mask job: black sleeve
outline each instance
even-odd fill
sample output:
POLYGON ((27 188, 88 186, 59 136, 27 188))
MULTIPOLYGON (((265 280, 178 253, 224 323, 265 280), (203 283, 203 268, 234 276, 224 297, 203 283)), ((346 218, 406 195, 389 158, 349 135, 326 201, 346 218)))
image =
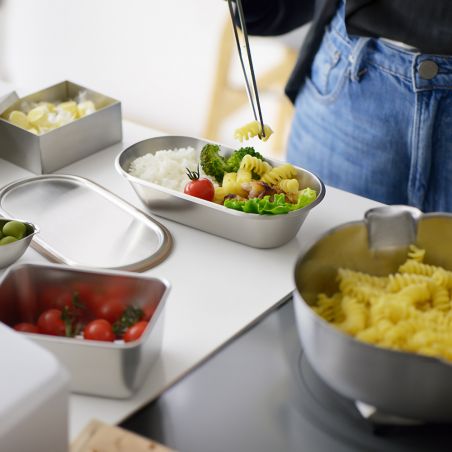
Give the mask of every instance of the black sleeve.
POLYGON ((315 0, 242 0, 245 19, 248 33, 252 35, 266 36, 270 36, 283 34, 293 30, 307 23, 312 19, 314 14, 315 0))

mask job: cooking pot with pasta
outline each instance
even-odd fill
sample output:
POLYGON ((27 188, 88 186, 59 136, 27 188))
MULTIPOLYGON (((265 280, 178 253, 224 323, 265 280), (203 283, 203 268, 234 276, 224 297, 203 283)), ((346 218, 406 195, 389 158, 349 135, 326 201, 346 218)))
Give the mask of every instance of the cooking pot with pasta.
POLYGON ((296 263, 294 301, 297 328, 306 356, 315 370, 326 383, 343 396, 372 405, 383 412, 414 420, 438 422, 452 422, 452 229, 452 215, 443 213, 423 214, 416 209, 406 206, 385 206, 368 211, 362 221, 348 223, 331 230, 313 245, 296 263))

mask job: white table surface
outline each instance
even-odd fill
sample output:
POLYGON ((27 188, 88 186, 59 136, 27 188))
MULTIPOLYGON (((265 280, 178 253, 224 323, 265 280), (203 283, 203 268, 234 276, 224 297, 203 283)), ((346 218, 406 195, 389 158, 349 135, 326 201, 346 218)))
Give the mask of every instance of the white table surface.
MULTIPOLYGON (((272 307, 294 289, 293 269, 296 258, 327 230, 344 222, 362 219, 365 211, 379 203, 328 187, 323 203, 312 210, 295 238, 285 245, 278 248, 265 250, 252 248, 193 229, 165 219, 158 218, 173 233, 174 247, 170 256, 161 264, 146 273, 153 276, 166 278, 172 285, 167 302, 162 350, 160 357, 153 367, 141 389, 130 399, 118 400, 71 394, 69 411, 70 439, 74 438, 90 419, 96 418, 108 423, 116 424, 155 397, 260 315, 272 307)), ((157 131, 124 121, 124 137, 123 141, 63 169, 57 173, 72 174, 86 177, 102 185, 140 208, 145 209, 127 181, 116 172, 113 162, 117 154, 123 149, 140 140, 162 134, 157 131)), ((0 185, 35 175, 0 158, 0 185)), ((22 262, 45 262, 44 258, 30 248, 21 259, 22 262)))

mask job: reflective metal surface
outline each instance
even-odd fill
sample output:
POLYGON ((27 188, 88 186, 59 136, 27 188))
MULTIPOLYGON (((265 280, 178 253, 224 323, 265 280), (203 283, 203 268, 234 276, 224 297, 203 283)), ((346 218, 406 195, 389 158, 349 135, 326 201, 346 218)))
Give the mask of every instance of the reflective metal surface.
MULTIPOLYGON (((380 276, 396 272, 407 256, 408 245, 403 233, 404 227, 407 235, 413 231, 413 226, 400 211, 409 211, 394 207, 389 212, 383 208, 385 220, 391 215, 400 219, 399 227, 388 227, 392 222, 382 221, 379 215, 367 215, 366 221, 348 223, 332 230, 319 240, 305 255, 300 257, 295 268, 295 278, 296 288, 294 305, 298 331, 306 354, 315 370, 331 387, 344 396, 370 404, 385 412, 408 418, 436 422, 452 422, 452 363, 435 358, 381 348, 361 342, 333 327, 315 313, 310 307, 316 300, 316 295, 321 292, 331 294, 338 290, 336 276, 338 268, 343 267, 380 276), (373 237, 390 237, 385 246, 369 248, 369 230, 373 237), (393 232, 399 235, 401 242, 397 245, 393 232), (371 218, 378 219, 374 224, 371 218)), ((426 214, 418 217, 415 211, 413 219, 416 224, 416 245, 426 250, 426 263, 452 269, 452 214, 426 214)))
MULTIPOLYGON (((198 153, 207 142, 196 138, 180 136, 163 136, 145 140, 135 144, 123 151, 117 158, 115 163, 117 169, 130 183, 143 203, 149 210, 158 215, 201 230, 213 234, 250 246, 260 248, 271 248, 283 245, 295 236, 306 218, 310 210, 321 202, 325 194, 325 187, 322 181, 315 175, 301 168, 297 168, 298 172, 297 178, 301 187, 310 187, 318 193, 317 199, 311 204, 303 208, 284 215, 262 215, 240 212, 214 203, 190 196, 132 176, 128 172, 132 161, 148 153, 154 153, 159 150, 165 150, 186 147, 193 147, 198 153)), ((221 145, 222 154, 228 156, 233 150, 221 145)), ((283 163, 270 159, 266 159, 271 165, 277 166, 283 163)))
POLYGON ((27 235, 22 239, 12 243, 5 245, 0 245, 0 268, 4 268, 18 260, 25 252, 30 244, 34 236, 39 232, 39 228, 35 225, 26 221, 15 218, 0 218, 0 229, 2 229, 3 225, 9 221, 16 220, 20 221, 26 225, 27 229, 27 235))
MULTIPOLYGON (((26 334, 34 341, 52 352, 71 374, 71 391, 80 393, 117 398, 128 398, 140 386, 160 352, 163 329, 163 318, 166 299, 169 289, 169 283, 165 280, 127 272, 100 270, 96 271, 86 268, 73 268, 61 265, 15 264, 6 271, 0 283, 0 321, 10 326, 23 322, 35 322, 44 308, 37 294, 46 288, 73 287, 76 283, 92 289, 117 287, 123 292, 131 294, 131 298, 124 301, 142 306, 150 302, 158 304, 156 310, 143 334, 139 340, 128 343, 116 343, 92 341, 75 338, 58 337, 39 334, 26 334)), ((79 300, 83 300, 82 293, 79 300)))
POLYGON ((122 139, 121 105, 119 101, 69 81, 64 81, 55 85, 20 99, 6 109, 4 114, 8 115, 13 110, 20 109, 20 103, 24 101, 35 102, 45 101, 52 102, 74 99, 81 91, 86 91, 89 99, 93 101, 96 106, 96 112, 39 136, 12 124, 0 117, 0 157, 37 174, 49 173, 70 164, 117 142, 122 139))
POLYGON ((100 186, 81 177, 68 175, 48 175, 30 178, 11 183, 0 190, 0 210, 12 216, 26 218, 40 226, 40 235, 33 240, 32 246, 51 261, 74 265, 137 271, 143 271, 157 265, 169 254, 172 244, 171 234, 163 225, 125 201, 100 186))

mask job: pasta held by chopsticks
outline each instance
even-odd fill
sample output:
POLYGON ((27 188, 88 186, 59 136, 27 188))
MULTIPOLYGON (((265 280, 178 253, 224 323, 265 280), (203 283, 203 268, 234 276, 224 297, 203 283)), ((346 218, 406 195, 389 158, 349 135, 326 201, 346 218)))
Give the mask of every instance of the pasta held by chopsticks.
POLYGON ((257 136, 263 141, 267 141, 273 133, 273 131, 268 125, 264 124, 264 134, 262 134, 262 128, 261 124, 257 121, 253 121, 241 127, 236 129, 233 137, 241 142, 257 136))

